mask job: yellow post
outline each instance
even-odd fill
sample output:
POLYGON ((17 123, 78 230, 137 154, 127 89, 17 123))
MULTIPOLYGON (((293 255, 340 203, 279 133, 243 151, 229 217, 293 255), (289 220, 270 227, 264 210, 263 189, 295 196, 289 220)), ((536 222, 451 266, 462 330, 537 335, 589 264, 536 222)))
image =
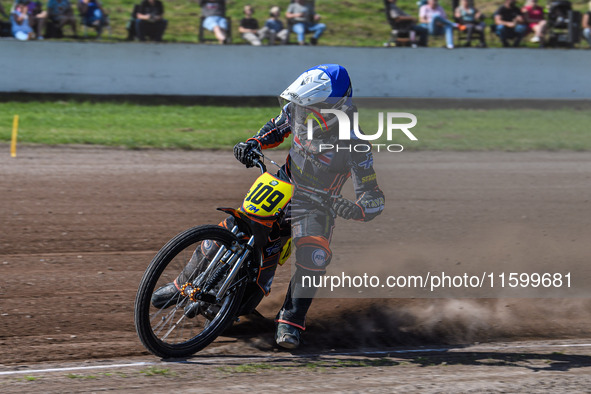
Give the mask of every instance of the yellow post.
POLYGON ((11 157, 16 157, 16 145, 17 141, 18 125, 19 116, 18 115, 14 115, 13 126, 12 132, 11 151, 11 157))

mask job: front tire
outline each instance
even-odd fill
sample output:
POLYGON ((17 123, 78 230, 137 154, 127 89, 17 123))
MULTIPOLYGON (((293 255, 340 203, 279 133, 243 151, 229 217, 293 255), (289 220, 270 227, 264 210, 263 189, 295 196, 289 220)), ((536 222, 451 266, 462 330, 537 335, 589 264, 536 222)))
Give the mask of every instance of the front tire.
MULTIPOLYGON (((197 258, 201 259, 199 264, 195 264, 191 274, 191 280, 203 273, 209 264, 206 249, 223 245, 229 248, 237 239, 233 233, 219 226, 206 225, 189 229, 179 234, 169 241, 157 254, 148 267, 141 280, 135 300, 135 323, 136 331, 143 345, 154 355, 164 358, 182 358, 187 357, 203 349, 217 338, 234 320, 241 302, 245 286, 244 282, 239 283, 218 303, 203 303, 202 312, 193 317, 187 317, 184 309, 190 302, 189 298, 179 293, 164 306, 156 309, 152 304, 152 297, 155 290, 174 281, 193 259, 197 258)), ((210 277, 217 270, 213 269, 208 276, 210 277)))

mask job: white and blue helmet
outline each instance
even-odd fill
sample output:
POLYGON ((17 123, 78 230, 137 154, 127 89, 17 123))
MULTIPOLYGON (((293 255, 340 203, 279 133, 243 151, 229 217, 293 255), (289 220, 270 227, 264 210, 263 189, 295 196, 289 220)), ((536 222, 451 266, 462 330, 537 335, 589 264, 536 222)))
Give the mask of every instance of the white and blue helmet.
POLYGON ((321 143, 333 143, 337 137, 338 127, 338 119, 334 114, 322 113, 324 109, 336 109, 346 112, 351 104, 352 90, 351 83, 348 73, 344 67, 337 64, 322 64, 309 69, 302 74, 286 89, 281 93, 280 98, 289 102, 289 118, 294 136, 300 144, 313 153, 317 151, 321 143))
POLYGON ((297 105, 307 107, 312 106, 316 106, 325 104, 334 108, 347 104, 352 95, 352 91, 351 82, 347 71, 343 66, 336 64, 322 64, 309 69, 302 74, 286 89, 281 93, 280 97, 297 105))

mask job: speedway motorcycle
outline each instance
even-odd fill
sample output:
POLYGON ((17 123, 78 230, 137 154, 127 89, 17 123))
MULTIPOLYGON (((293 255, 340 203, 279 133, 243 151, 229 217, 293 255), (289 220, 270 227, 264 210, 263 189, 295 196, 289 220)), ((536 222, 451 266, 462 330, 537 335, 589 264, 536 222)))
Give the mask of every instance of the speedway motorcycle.
MULTIPOLYGON (((200 351, 212 342, 240 316, 252 313, 269 290, 277 264, 282 265, 288 258, 291 252, 291 238, 280 235, 280 223, 284 220, 289 220, 288 206, 294 192, 294 185, 267 172, 262 152, 253 151, 252 162, 262 172, 247 193, 240 208, 217 208, 234 217, 234 227, 229 229, 216 225, 203 225, 191 228, 178 234, 163 246, 150 263, 141 280, 135 300, 135 327, 142 344, 154 355, 164 358, 183 358, 200 351), (155 292, 174 281, 176 288, 175 293, 165 301, 157 300, 155 292), (268 266, 268 256, 279 252, 280 259, 270 259, 273 266, 268 266)), ((304 198, 317 207, 332 207, 331 199, 341 197, 322 190, 307 188, 303 190, 298 189, 298 198, 304 198)), ((323 208, 328 210, 334 215, 332 208, 323 208)))

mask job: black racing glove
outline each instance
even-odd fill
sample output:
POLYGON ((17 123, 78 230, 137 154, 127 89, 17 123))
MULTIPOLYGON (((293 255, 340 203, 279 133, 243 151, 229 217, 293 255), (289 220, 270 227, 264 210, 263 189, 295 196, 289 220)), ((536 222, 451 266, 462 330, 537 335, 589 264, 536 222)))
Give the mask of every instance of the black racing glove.
POLYGON ((236 159, 249 168, 254 166, 253 159, 252 151, 258 148, 259 146, 258 142, 254 140, 250 140, 246 142, 241 142, 235 145, 233 151, 236 159))
POLYGON ((337 198, 333 203, 332 207, 336 214, 341 217, 345 219, 351 219, 358 220, 363 218, 363 213, 362 208, 351 201, 343 198, 337 198))

